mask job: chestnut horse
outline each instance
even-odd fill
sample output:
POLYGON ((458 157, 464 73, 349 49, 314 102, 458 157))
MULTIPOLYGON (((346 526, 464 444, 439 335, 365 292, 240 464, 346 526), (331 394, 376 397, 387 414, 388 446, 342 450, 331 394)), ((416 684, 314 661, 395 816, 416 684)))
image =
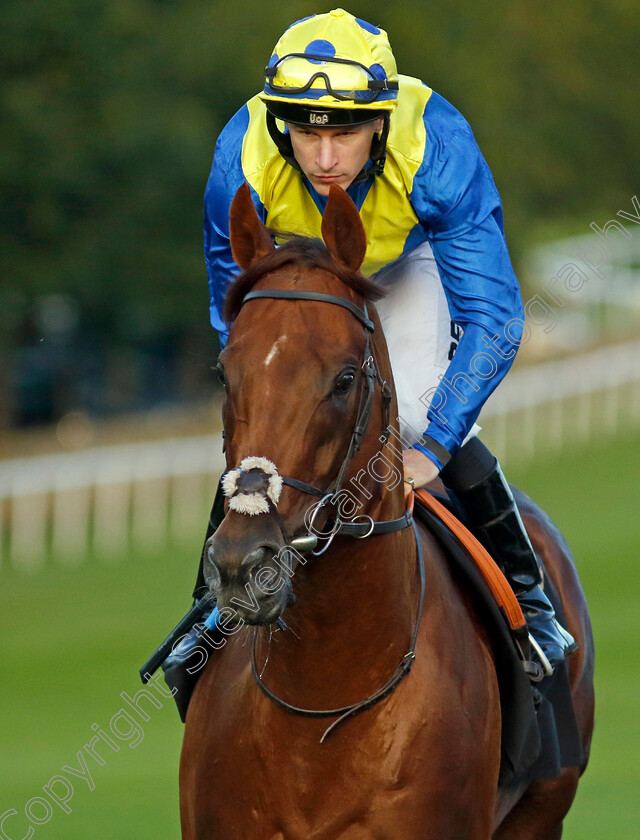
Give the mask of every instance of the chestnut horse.
MULTIPOLYGON (((502 790, 498 784, 501 743, 501 717, 497 678, 487 633, 432 535, 406 518, 400 448, 386 443, 389 419, 398 416, 388 355, 373 301, 380 290, 358 272, 367 245, 358 212, 344 192, 333 186, 321 224, 325 247, 313 240, 294 240, 277 249, 258 218, 246 186, 239 191, 231 208, 231 242, 235 260, 245 271, 230 288, 225 313, 234 323, 220 362, 226 388, 224 415, 227 466, 232 475, 227 516, 207 544, 206 579, 223 613, 228 643, 212 654, 192 698, 187 717, 180 772, 182 837, 194 840, 557 840, 585 765, 565 768, 558 777, 502 790), (354 530, 363 540, 333 530, 336 505, 318 496, 342 491, 343 499, 360 501, 354 530), (322 556, 283 551, 293 536, 310 533, 309 507, 316 513, 312 530, 326 529, 322 556), (326 737, 328 727, 346 710, 346 719, 326 737), (329 718, 310 715, 308 710, 336 710, 329 718), (424 557, 426 587, 420 573, 420 554, 424 557), (386 531, 372 523, 393 523, 386 531)), ((569 629, 581 646, 570 661, 570 680, 585 756, 589 749, 593 721, 592 642, 585 602, 567 548, 546 518, 532 507, 524 513, 533 541, 562 597, 569 629)))

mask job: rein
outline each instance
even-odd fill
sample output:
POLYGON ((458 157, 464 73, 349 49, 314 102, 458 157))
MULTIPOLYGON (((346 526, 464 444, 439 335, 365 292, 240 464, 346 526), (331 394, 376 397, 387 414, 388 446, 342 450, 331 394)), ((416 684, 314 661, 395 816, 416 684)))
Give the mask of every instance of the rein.
MULTIPOLYGON (((311 520, 308 535, 297 539, 301 544, 313 537, 312 526, 318 511, 326 502, 339 494, 351 459, 360 449, 371 418, 376 381, 380 384, 383 407, 383 425, 381 443, 388 441, 390 416, 391 391, 387 383, 381 377, 371 351, 370 337, 375 325, 369 318, 366 306, 362 309, 348 299, 329 294, 308 291, 275 289, 251 291, 243 298, 242 305, 255 299, 276 299, 323 302, 342 307, 356 317, 366 331, 364 358, 361 368, 364 376, 356 419, 346 454, 336 477, 325 490, 293 478, 282 476, 282 483, 321 499, 311 520)), ((339 717, 326 730, 320 740, 322 744, 341 723, 376 704, 391 694, 409 672, 415 659, 415 650, 424 607, 425 577, 423 554, 412 513, 408 509, 403 516, 393 520, 375 522, 370 516, 364 515, 365 522, 337 522, 322 550, 313 554, 320 554, 327 550, 334 537, 340 535, 363 539, 369 536, 396 532, 412 525, 415 534, 417 559, 420 579, 419 603, 409 649, 392 675, 382 687, 367 697, 353 704, 339 708, 322 710, 297 707, 280 698, 264 684, 256 662, 257 628, 253 638, 251 654, 251 671, 256 683, 265 696, 281 708, 291 713, 308 717, 339 717)), ((277 516, 284 537, 283 524, 277 516)), ((286 540, 295 547, 296 540, 286 540)), ((275 506, 270 506, 276 515, 275 506)))
POLYGON ((391 694, 409 672, 415 660, 415 650, 424 608, 425 579, 424 560, 420 541, 415 522, 412 522, 417 548, 417 562, 420 578, 420 591, 418 607, 409 649, 392 675, 382 687, 367 697, 355 703, 339 708, 322 710, 316 709, 307 709, 295 706, 282 699, 265 685, 256 663, 257 627, 254 633, 251 654, 251 672, 261 692, 282 709, 300 716, 318 718, 339 716, 325 731, 319 742, 324 743, 340 724, 361 712, 370 708, 391 694))

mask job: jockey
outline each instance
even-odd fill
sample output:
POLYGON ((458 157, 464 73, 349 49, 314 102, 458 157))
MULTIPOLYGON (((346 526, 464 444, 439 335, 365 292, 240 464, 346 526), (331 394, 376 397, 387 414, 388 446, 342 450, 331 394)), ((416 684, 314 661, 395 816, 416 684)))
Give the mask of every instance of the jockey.
POLYGON ((229 239, 229 207, 238 188, 247 181, 260 219, 271 228, 309 236, 320 236, 321 219, 331 184, 342 186, 358 207, 368 240, 362 271, 386 287, 387 296, 377 304, 388 345, 398 394, 401 431, 409 445, 403 456, 406 481, 417 488, 440 476, 463 517, 499 563, 521 604, 542 669, 549 675, 575 641, 556 621, 553 608, 542 588, 542 572, 512 495, 495 456, 476 438, 481 407, 509 369, 518 348, 524 323, 521 296, 504 237, 501 203, 494 181, 467 122, 451 104, 416 78, 399 75, 386 32, 340 9, 296 21, 282 36, 266 66, 264 90, 247 102, 225 127, 218 140, 205 197, 204 222, 205 255, 209 278, 211 322, 225 345, 228 327, 221 316, 225 294, 239 268, 233 260, 229 239))

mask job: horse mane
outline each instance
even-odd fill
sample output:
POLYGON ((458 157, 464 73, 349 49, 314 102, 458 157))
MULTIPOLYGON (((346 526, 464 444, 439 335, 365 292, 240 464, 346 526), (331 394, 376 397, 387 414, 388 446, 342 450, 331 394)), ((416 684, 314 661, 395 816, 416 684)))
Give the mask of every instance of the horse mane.
POLYGON ((305 268, 320 268, 330 272, 367 301, 375 301, 385 296, 385 290, 373 281, 364 277, 361 273, 335 261, 331 256, 322 239, 300 236, 290 236, 285 243, 265 256, 256 260, 246 269, 237 276, 228 289, 224 303, 223 316, 226 323, 231 324, 237 316, 242 306, 244 298, 262 276, 293 262, 305 268))

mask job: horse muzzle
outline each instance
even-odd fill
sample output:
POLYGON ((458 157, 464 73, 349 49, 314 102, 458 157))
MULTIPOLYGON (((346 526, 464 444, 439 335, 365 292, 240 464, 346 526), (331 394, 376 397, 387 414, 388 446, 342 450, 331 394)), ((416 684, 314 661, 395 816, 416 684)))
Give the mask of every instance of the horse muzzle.
POLYGON ((244 623, 252 625, 267 625, 276 622, 293 598, 291 580, 293 569, 292 559, 285 545, 257 539, 251 547, 246 546, 239 557, 237 553, 237 542, 233 554, 228 553, 226 540, 217 539, 215 534, 207 543, 204 572, 207 585, 216 599, 218 608, 232 610, 244 623))
MULTIPOLYGON (((207 585, 216 599, 218 608, 229 610, 245 623, 252 625, 267 625, 275 622, 293 599, 291 579, 299 556, 291 547, 273 503, 265 511, 248 514, 232 506, 219 527, 206 543, 203 569, 207 585)), ((248 496, 250 501, 266 497, 265 488, 260 486, 261 471, 252 470, 251 474, 239 476, 232 501, 243 495, 241 501, 244 508, 248 496)))
POLYGON ((265 458, 250 456, 242 460, 239 467, 228 472, 223 479, 223 489, 228 499, 229 511, 220 526, 208 541, 205 548, 204 569, 205 579, 220 608, 232 610, 248 625, 267 625, 277 621, 286 607, 294 601, 291 582, 295 567, 301 556, 300 551, 308 550, 317 538, 306 535, 290 541, 276 508, 282 488, 282 480, 274 464, 265 458))

